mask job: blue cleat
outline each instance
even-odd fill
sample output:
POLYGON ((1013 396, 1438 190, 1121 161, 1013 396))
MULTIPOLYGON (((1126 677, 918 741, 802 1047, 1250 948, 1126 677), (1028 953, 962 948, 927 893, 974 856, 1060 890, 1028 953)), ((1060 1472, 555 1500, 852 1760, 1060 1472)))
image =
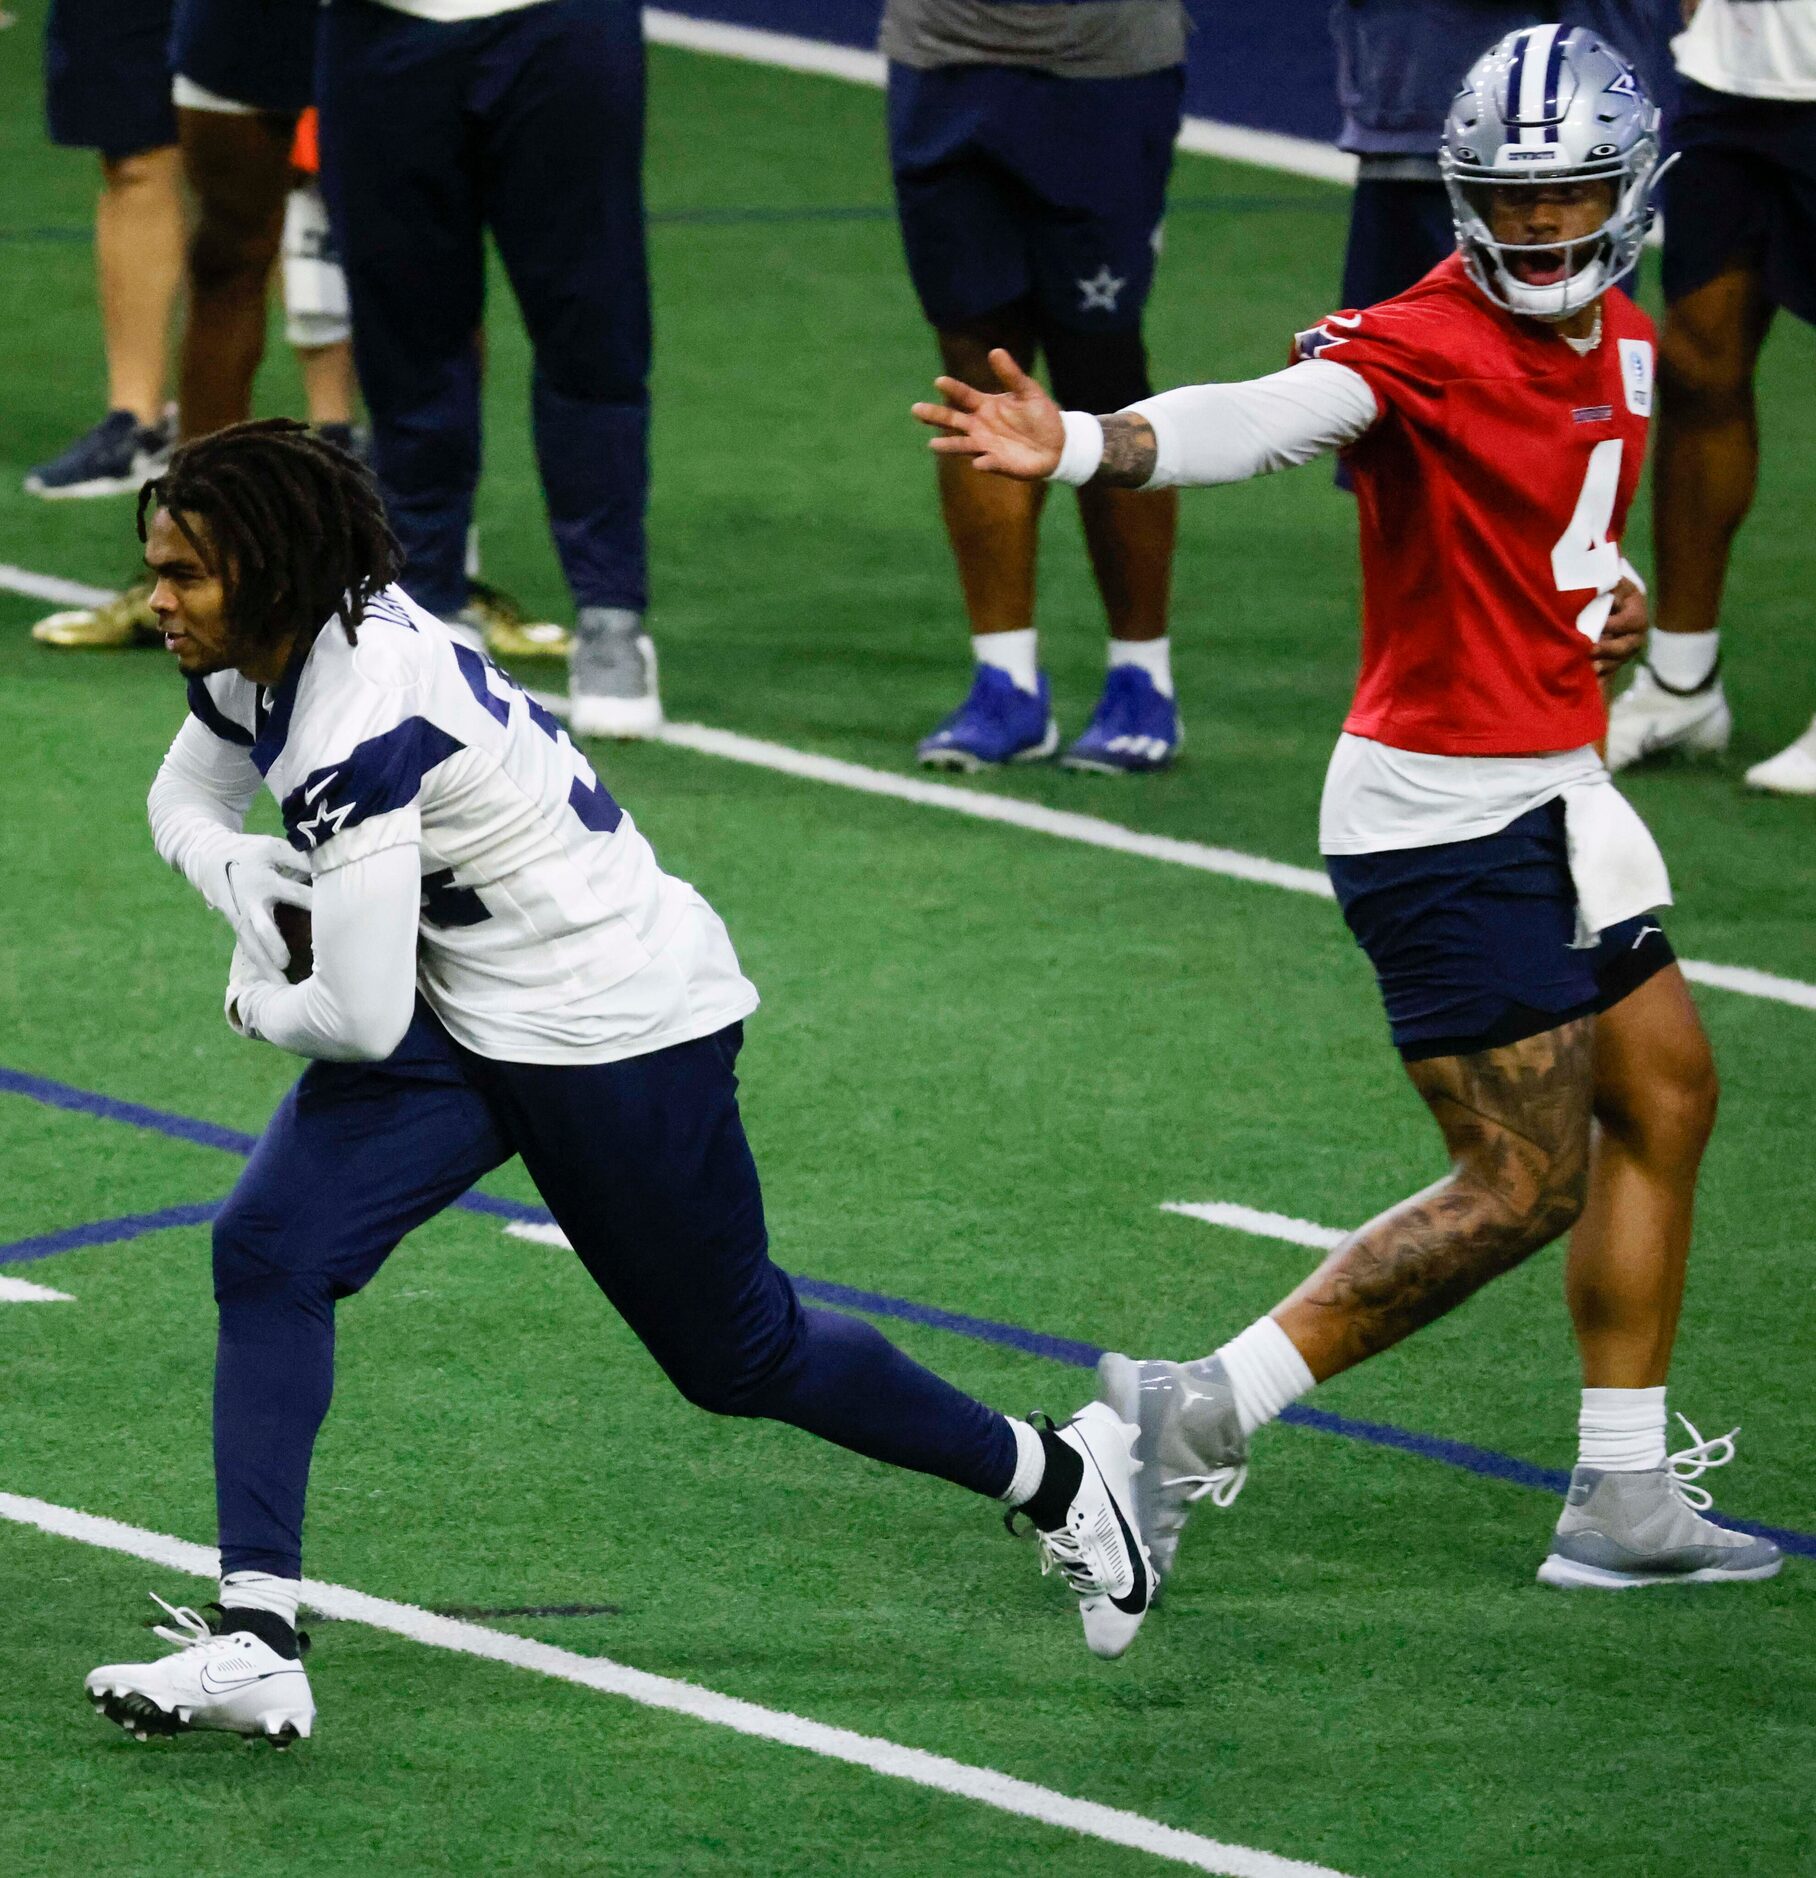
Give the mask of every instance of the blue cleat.
POLYGON ((1120 666, 1110 669, 1096 711, 1084 732, 1060 759, 1064 768, 1107 774, 1148 772, 1166 768, 1183 746, 1184 735, 1175 700, 1162 695, 1147 672, 1136 666, 1120 666))
POLYGON ((1041 760, 1051 756, 1058 746, 1058 730, 1050 708, 1050 691, 1046 675, 1039 675, 1037 694, 1024 693, 1000 668, 980 663, 968 698, 917 747, 917 760, 925 767, 972 773, 985 766, 1041 760))
POLYGON ((32 469, 24 479, 25 492, 47 499, 82 499, 137 491, 145 480, 161 474, 167 465, 172 440, 168 426, 141 427, 131 411, 115 410, 57 457, 32 469))

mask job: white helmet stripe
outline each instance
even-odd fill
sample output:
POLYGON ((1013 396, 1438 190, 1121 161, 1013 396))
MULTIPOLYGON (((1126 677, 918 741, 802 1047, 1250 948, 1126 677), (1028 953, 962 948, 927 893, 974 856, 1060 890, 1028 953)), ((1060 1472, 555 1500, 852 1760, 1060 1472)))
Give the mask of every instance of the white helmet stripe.
POLYGON ((1531 28, 1521 46, 1517 64, 1509 79, 1510 102, 1514 104, 1513 116, 1520 124, 1518 143, 1523 147, 1556 140, 1555 127, 1545 121, 1556 114, 1555 87, 1556 47, 1561 28, 1554 23, 1531 28))

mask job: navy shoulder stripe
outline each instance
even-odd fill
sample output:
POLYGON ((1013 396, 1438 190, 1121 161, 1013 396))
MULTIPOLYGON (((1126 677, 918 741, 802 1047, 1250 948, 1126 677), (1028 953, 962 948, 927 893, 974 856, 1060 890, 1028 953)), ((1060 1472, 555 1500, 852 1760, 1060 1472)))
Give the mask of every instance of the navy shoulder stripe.
POLYGON ((201 677, 188 680, 188 703, 190 712, 210 731, 223 740, 249 749, 254 741, 253 733, 227 717, 216 704, 201 677))
POLYGON ((305 852, 370 818, 407 806, 417 798, 425 775, 464 747, 460 741, 426 719, 415 715, 386 732, 358 744, 342 761, 316 769, 284 799, 282 810, 287 837, 293 846, 305 852))

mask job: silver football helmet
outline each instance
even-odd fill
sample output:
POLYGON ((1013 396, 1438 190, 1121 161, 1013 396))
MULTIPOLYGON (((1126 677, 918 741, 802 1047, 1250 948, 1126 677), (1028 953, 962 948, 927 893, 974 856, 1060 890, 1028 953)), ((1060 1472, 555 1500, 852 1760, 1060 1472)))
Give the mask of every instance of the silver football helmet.
POLYGON ((1658 113, 1626 59, 1590 30, 1545 24, 1511 32, 1473 64, 1450 108, 1439 153, 1440 168, 1450 199, 1458 244, 1471 277, 1495 301, 1516 314, 1548 320, 1566 319, 1631 272, 1655 215, 1653 195, 1660 176, 1658 113), (1517 243, 1495 239, 1490 206, 1494 191, 1603 180, 1612 191, 1612 212, 1592 234, 1566 243, 1517 243), (1534 273, 1554 273, 1555 279, 1531 279, 1534 273))

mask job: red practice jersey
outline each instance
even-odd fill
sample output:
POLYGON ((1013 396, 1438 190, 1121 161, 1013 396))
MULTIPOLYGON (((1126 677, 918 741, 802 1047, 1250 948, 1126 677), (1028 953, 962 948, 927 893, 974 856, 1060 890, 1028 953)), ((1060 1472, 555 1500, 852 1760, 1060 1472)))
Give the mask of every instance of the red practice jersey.
POLYGON ((1620 573, 1619 536, 1641 474, 1652 394, 1654 349, 1651 320, 1616 288, 1603 298, 1601 344, 1583 357, 1550 327, 1505 312, 1476 287, 1454 255, 1404 294, 1363 311, 1335 314, 1295 339, 1295 360, 1318 358, 1353 369, 1370 385, 1382 416, 1346 453, 1358 500, 1364 595, 1361 675, 1346 730, 1406 750, 1452 755, 1527 755, 1577 748, 1604 735, 1607 716, 1590 655, 1620 573))

